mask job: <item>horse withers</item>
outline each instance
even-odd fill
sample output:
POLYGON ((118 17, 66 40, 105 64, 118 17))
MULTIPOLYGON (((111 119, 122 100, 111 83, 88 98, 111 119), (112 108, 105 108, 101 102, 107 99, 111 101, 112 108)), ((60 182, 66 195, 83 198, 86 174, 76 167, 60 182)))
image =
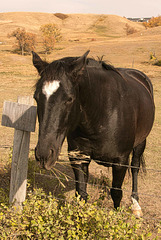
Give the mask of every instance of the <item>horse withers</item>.
POLYGON ((115 208, 119 208, 122 197, 122 185, 126 171, 129 165, 129 156, 132 151, 131 171, 132 173, 132 190, 133 212, 140 217, 142 213, 138 201, 137 178, 143 154, 146 144, 146 139, 151 130, 153 124, 155 108, 154 104, 152 83, 148 77, 143 73, 137 70, 124 68, 116 68, 101 61, 97 61, 87 57, 89 50, 82 57, 67 57, 48 63, 40 58, 37 54, 33 52, 33 63, 38 71, 40 77, 35 86, 35 92, 34 97, 37 103, 37 109, 39 125, 39 131, 38 142, 35 151, 35 156, 41 167, 50 170, 58 159, 64 139, 67 137, 69 158, 75 175, 76 185, 76 191, 80 194, 83 199, 87 200, 87 194, 88 168, 91 158, 98 163, 108 167, 111 166, 113 175, 111 193, 115 208))

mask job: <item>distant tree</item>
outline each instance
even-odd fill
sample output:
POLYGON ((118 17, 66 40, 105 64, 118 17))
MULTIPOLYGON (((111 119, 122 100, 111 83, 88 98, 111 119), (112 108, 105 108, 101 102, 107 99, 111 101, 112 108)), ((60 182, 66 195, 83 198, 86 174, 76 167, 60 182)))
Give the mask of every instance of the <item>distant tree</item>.
POLYGON ((43 47, 46 53, 51 53, 51 52, 54 48, 55 42, 56 42, 60 41, 62 37, 60 31, 61 30, 57 28, 55 24, 45 24, 40 27, 40 31, 42 35, 43 39, 43 47))
POLYGON ((151 28, 159 26, 161 26, 161 16, 157 16, 159 17, 152 17, 148 22, 144 22, 143 24, 145 27, 146 28, 151 28))
POLYGON ((26 30, 24 29, 17 28, 17 29, 12 32, 12 33, 7 36, 10 37, 15 37, 16 39, 16 45, 14 45, 16 48, 16 50, 21 51, 21 54, 24 55, 24 52, 29 52, 35 49, 36 39, 36 35, 32 33, 26 32, 26 30))

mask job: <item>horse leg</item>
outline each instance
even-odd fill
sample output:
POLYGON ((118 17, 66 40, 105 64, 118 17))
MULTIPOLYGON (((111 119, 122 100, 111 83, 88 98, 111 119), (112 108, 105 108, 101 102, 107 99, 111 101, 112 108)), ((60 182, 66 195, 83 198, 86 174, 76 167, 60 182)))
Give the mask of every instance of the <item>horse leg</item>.
POLYGON ((138 217, 142 216, 142 212, 138 202, 139 198, 138 196, 137 181, 138 174, 143 153, 145 149, 146 144, 146 140, 144 140, 144 141, 133 149, 133 153, 131 165, 132 166, 131 170, 132 174, 132 196, 131 194, 132 200, 132 210, 135 216, 138 217))
POLYGON ((91 161, 90 156, 87 155, 82 153, 78 150, 79 148, 79 144, 74 140, 72 135, 71 135, 67 137, 68 143, 68 154, 75 177, 76 189, 76 195, 78 194, 86 201, 87 201, 87 197, 88 195, 86 189, 87 191, 88 173, 88 169, 90 161, 91 161))
POLYGON ((122 189, 121 189, 124 178, 126 173, 127 167, 125 167, 113 165, 112 168, 112 172, 113 176, 111 192, 111 196, 113 200, 114 204, 114 208, 117 209, 120 205, 120 204, 122 197, 122 189))
POLYGON ((77 159, 76 158, 74 162, 72 158, 71 165, 72 167, 75 175, 76 187, 76 194, 79 194, 81 197, 82 198, 86 201, 87 201, 87 197, 88 195, 86 189, 87 191, 88 174, 88 167, 90 162, 88 160, 87 163, 84 159, 83 163, 81 158, 81 160, 77 159))

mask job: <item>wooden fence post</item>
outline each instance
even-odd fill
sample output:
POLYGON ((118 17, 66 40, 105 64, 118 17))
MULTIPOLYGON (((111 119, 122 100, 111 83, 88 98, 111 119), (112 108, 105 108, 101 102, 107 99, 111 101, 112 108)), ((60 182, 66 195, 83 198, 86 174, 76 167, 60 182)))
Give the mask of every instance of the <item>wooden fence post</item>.
POLYGON ((9 204, 13 203, 16 206, 21 206, 26 196, 27 175, 28 167, 28 158, 29 150, 30 136, 30 132, 35 132, 36 116, 36 107, 32 106, 34 102, 33 97, 28 96, 26 97, 18 97, 18 103, 8 102, 4 102, 2 120, 2 125, 15 128, 13 146, 13 150, 11 170, 10 191, 9 200, 9 204))

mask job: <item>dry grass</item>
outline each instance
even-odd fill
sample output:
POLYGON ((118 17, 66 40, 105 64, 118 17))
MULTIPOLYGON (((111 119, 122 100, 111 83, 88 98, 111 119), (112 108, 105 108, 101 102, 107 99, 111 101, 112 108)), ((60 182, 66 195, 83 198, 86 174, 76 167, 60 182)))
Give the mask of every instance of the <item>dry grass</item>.
MULTIPOLYGON (((55 47, 62 50, 55 50, 52 54, 47 56, 48 61, 67 56, 81 56, 86 50, 90 49, 90 57, 95 57, 104 55, 104 60, 112 64, 117 67, 132 67, 140 70, 147 74, 151 79, 154 87, 154 91, 156 108, 156 116, 153 129, 148 139, 147 148, 145 153, 147 168, 158 169, 161 171, 161 163, 160 159, 161 151, 161 86, 161 67, 149 65, 149 57, 151 52, 155 52, 159 59, 161 55, 161 47, 160 43, 161 35, 161 27, 145 30, 141 24, 129 22, 127 19, 116 16, 104 15, 78 15, 74 14, 70 15, 66 19, 62 20, 52 14, 32 13, 0 13, 0 41, 4 42, 0 46, 0 79, 1 83, 0 88, 0 114, 2 111, 3 100, 7 100, 16 101, 19 95, 29 95, 33 94, 33 86, 38 76, 36 71, 32 65, 32 61, 31 56, 21 56, 13 54, 9 51, 12 49, 12 42, 7 38, 7 34, 17 27, 24 27, 29 31, 38 32, 39 26, 45 23, 54 22, 61 28, 64 38, 62 42, 58 43, 55 47), (126 37, 124 28, 127 22, 139 32, 126 37), (80 41, 73 41, 76 39, 80 41)), ((160 199, 156 197, 161 195, 161 188, 160 184, 161 172, 148 171, 146 176, 140 176, 139 181, 140 202, 142 206, 145 216, 149 218, 160 218, 161 206, 160 199), (141 193, 152 195, 153 196, 141 195, 141 193)), ((0 126, 0 146, 5 145, 12 145, 13 137, 13 130, 0 126)), ((122 204, 130 204, 131 178, 127 176, 125 180, 124 188, 125 190, 122 204)), ((90 167, 90 173, 99 176, 101 171, 105 174, 111 177, 111 172, 104 168, 92 163, 90 167)), ((35 147, 37 136, 37 132, 31 135, 31 148, 35 147)), ((0 155, 4 163, 4 158, 6 151, 0 147, 1 152, 0 155)), ((66 144, 61 151, 66 153, 66 144)), ((70 191, 66 194, 70 195, 70 191)), ((89 189, 90 192, 94 191, 89 189)))
POLYGON ((60 29, 61 27, 62 34, 66 40, 73 39, 80 39, 92 37, 109 36, 116 36, 118 37, 126 35, 125 26, 127 23, 138 31, 146 29, 143 25, 139 23, 135 23, 131 22, 125 18, 113 15, 106 15, 100 14, 96 15, 92 14, 71 14, 65 15, 69 17, 63 19, 59 18, 56 14, 42 13, 24 13, 18 12, 20 13, 0 13, 0 37, 5 38, 7 34, 14 30, 14 29, 18 27, 22 27, 29 31, 34 33, 38 33, 40 26, 47 23, 52 23, 56 24, 60 29))

